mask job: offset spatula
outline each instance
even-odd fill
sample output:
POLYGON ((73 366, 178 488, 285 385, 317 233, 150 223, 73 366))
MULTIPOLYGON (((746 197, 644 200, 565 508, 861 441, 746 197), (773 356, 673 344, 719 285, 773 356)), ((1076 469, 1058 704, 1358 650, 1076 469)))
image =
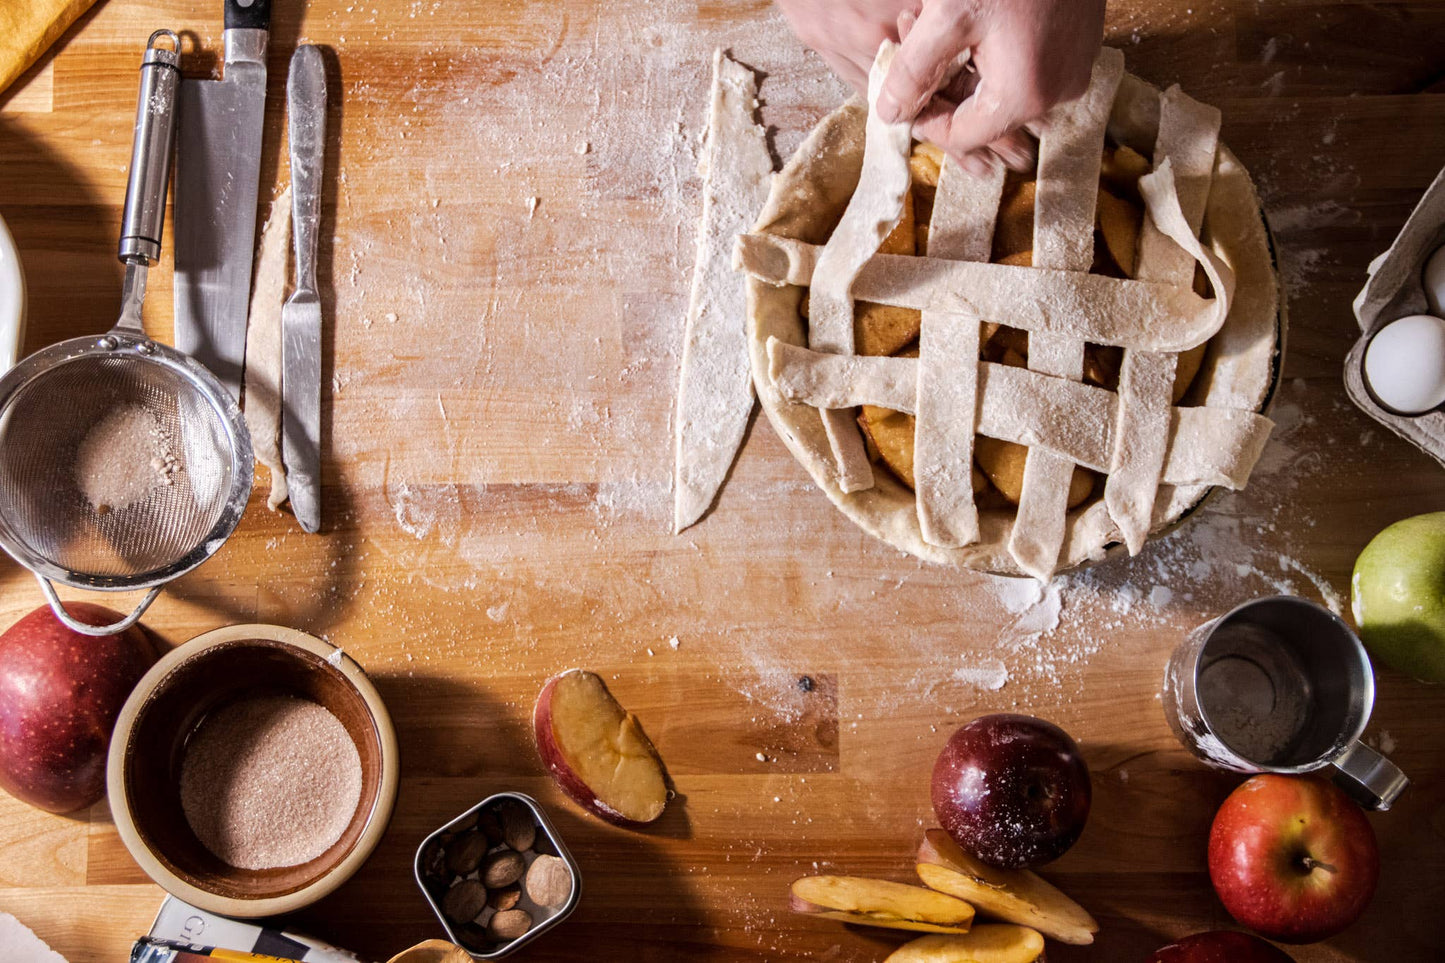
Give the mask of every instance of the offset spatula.
POLYGON ((326 93, 324 63, 318 47, 307 45, 299 46, 291 60, 288 83, 289 144, 292 182, 293 232, 296 260, 296 287, 282 308, 282 448, 292 509, 303 530, 316 533, 320 526, 320 445, 321 307, 317 287, 315 262, 325 141, 326 93))
POLYGON ((176 347, 200 361, 239 399, 251 281, 266 84, 266 60, 271 0, 224 0, 224 69, 221 81, 183 80, 180 88, 174 200, 175 237, 174 314, 176 347))

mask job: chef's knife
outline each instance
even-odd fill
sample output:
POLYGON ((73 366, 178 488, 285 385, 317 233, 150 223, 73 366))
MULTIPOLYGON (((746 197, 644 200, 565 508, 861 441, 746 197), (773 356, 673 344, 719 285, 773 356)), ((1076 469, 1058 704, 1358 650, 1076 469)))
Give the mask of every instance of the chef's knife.
POLYGON ((326 85, 323 59, 317 46, 301 45, 291 59, 287 88, 296 276, 295 290, 282 308, 282 449, 292 510, 305 532, 316 532, 320 526, 320 443, 321 311, 315 265, 326 121, 326 85))
POLYGON ((224 67, 221 81, 183 80, 180 91, 174 201, 175 236, 174 309, 176 347, 199 360, 240 398, 252 266, 266 86, 266 60, 271 0, 224 0, 224 67))

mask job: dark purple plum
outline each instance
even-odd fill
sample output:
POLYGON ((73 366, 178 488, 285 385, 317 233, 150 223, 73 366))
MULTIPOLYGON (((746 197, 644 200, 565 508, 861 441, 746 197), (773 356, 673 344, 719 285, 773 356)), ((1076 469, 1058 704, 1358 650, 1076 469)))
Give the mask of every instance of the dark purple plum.
POLYGON ((1074 740, 1056 724, 1022 714, 994 714, 977 718, 956 731, 939 754, 932 776, 932 803, 942 828, 966 851, 987 864, 1012 869, 1037 866, 1057 859, 1079 839, 1092 805, 1089 771, 1074 740))

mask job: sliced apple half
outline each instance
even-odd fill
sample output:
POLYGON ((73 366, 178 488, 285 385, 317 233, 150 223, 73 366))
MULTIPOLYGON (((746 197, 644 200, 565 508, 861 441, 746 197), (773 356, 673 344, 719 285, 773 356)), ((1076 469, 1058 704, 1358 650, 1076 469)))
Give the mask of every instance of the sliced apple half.
POLYGON ((929 829, 920 848, 916 870, 923 882, 933 889, 967 901, 984 914, 1037 930, 1044 935, 1065 943, 1080 945, 1092 943, 1099 926, 1086 910, 1052 885, 1031 871, 1001 869, 984 864, 962 850, 943 829, 929 829))
POLYGON ((618 703, 598 674, 575 668, 547 681, 538 698, 534 713, 535 740, 545 767, 564 793, 589 812, 615 824, 633 827, 655 821, 663 812, 667 799, 666 775, 660 756, 637 720, 618 703))
POLYGON ((975 911, 968 903, 931 889, 884 880, 860 877, 823 875, 799 878, 791 886, 790 908, 795 912, 861 925, 947 934, 968 933, 975 911))
POLYGON ((905 944, 888 957, 884 963, 1031 963, 1042 958, 1045 940, 1040 933, 1028 927, 1008 924, 980 924, 964 935, 939 935, 922 937, 905 944))

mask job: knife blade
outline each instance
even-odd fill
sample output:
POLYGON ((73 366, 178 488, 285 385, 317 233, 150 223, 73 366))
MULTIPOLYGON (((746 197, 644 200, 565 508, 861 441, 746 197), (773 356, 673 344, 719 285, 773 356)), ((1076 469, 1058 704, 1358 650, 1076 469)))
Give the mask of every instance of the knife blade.
POLYGON ((221 81, 183 80, 178 103, 178 151, 175 166, 174 216, 176 240, 173 291, 176 347, 199 360, 239 399, 245 348, 245 337, 252 273, 258 186, 263 134, 270 0, 224 0, 224 67, 221 81))
POLYGON ((288 81, 288 131, 292 186, 293 233, 296 262, 296 286, 282 310, 282 448, 292 509, 304 531, 317 532, 320 526, 320 446, 321 310, 315 262, 324 156, 327 96, 324 63, 318 47, 302 44, 291 59, 288 81))

